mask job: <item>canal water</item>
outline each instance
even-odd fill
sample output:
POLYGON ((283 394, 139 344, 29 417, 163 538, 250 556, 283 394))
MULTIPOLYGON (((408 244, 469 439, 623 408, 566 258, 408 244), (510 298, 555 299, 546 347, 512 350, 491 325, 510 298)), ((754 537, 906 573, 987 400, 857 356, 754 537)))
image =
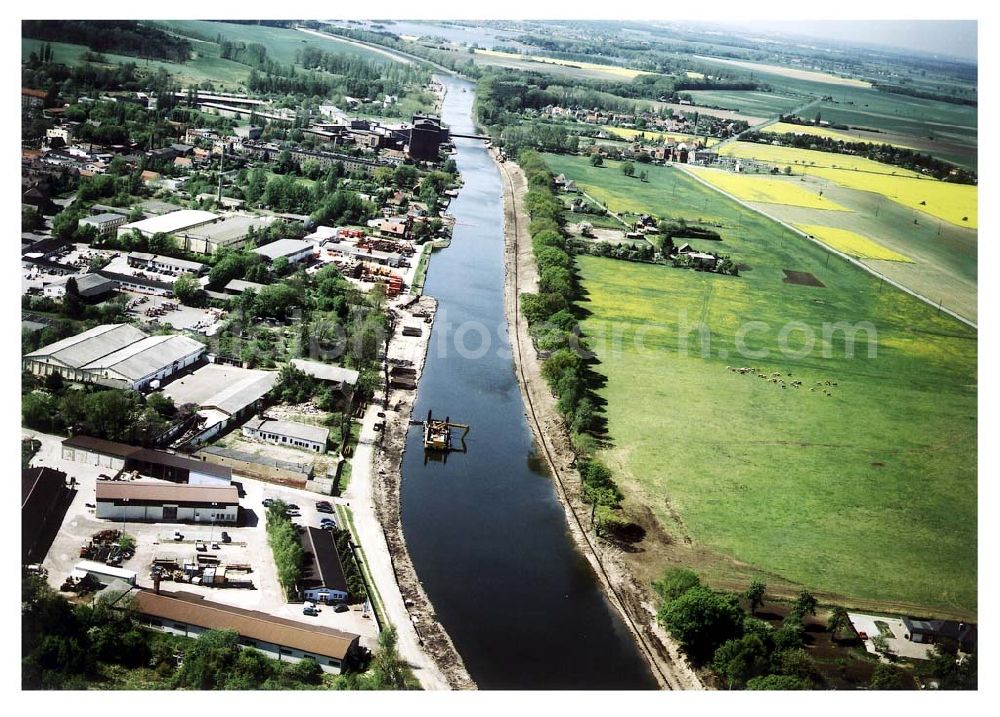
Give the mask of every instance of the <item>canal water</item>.
MULTIPOLYGON (((565 516, 526 420, 507 337, 504 308, 503 219, 500 174, 481 141, 456 139, 456 160, 465 184, 449 211, 457 218, 452 244, 432 257, 424 290, 440 302, 414 409, 414 418, 426 418, 427 412, 471 425, 465 453, 451 452, 445 461, 425 459, 420 426, 410 427, 402 470, 401 499, 403 530, 413 562, 439 618, 481 689, 655 689, 657 685, 625 625, 604 597, 592 568, 576 548, 568 532, 565 516)), ((442 118, 457 133, 473 134, 472 111, 474 84, 442 75, 447 91, 442 118)))

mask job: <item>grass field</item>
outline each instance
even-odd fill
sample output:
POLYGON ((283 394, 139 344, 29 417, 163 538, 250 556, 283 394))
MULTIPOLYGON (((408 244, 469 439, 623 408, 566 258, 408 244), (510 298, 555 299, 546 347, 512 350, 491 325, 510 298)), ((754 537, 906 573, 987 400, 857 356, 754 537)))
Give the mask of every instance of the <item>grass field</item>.
MULTIPOLYGON (((647 504, 667 530, 808 588, 861 599, 913 603, 959 616, 977 613, 976 421, 977 333, 877 279, 784 228, 743 208, 674 169, 664 168, 655 192, 628 194, 631 204, 656 215, 713 216, 725 224, 720 249, 745 266, 739 278, 583 256, 577 259, 585 295, 583 328, 599 357, 611 445, 604 455, 621 479, 629 504, 647 504), (822 355, 822 325, 870 321, 877 332, 877 356, 867 354, 864 332, 852 358, 843 340, 833 340, 829 358, 822 355), (785 382, 804 381, 799 389, 727 370, 727 366, 753 366, 766 375, 779 371, 785 382), (811 273, 824 288, 785 282, 785 270, 811 273), (808 352, 804 332, 814 331, 818 344, 808 352), (709 329, 707 351, 696 328, 703 323, 709 329), (749 357, 747 351, 769 351, 767 357, 749 357), (791 326, 783 352, 781 334, 791 326)), ((595 176, 585 159, 548 156, 551 168, 585 184, 595 176)))
POLYGON ((912 263, 911 259, 899 253, 885 247, 867 237, 848 230, 820 225, 797 225, 799 229, 813 236, 829 246, 843 253, 857 258, 899 262, 912 263))
POLYGON ((608 76, 617 78, 632 79, 639 75, 650 73, 619 66, 559 59, 535 55, 525 55, 492 50, 476 49, 475 54, 488 58, 496 58, 502 60, 554 65, 581 69, 595 74, 608 76))
MULTIPOLYGON (((803 98, 775 92, 720 90, 697 90, 685 92, 691 95, 696 104, 712 105, 758 117, 767 117, 792 110, 802 105, 806 102, 803 98)), ((689 111, 696 111, 698 107, 691 107, 689 111)))
POLYGON ((607 125, 600 128, 604 131, 627 140, 631 140, 641 134, 649 142, 661 142, 665 141, 693 143, 701 141, 706 142, 706 146, 718 145, 719 139, 712 137, 705 138, 689 134, 665 132, 653 130, 644 130, 607 125))
POLYGON ((759 202, 833 211, 850 211, 829 198, 821 196, 817 192, 799 185, 792 179, 768 175, 759 175, 739 174, 721 170, 696 167, 692 167, 691 170, 704 180, 744 201, 759 202))
MULTIPOLYGON (((234 89, 243 84, 249 76, 250 68, 238 63, 222 59, 218 55, 218 46, 213 43, 193 42, 195 56, 188 62, 181 64, 155 60, 145 60, 140 58, 109 53, 102 53, 109 64, 135 64, 140 72, 154 72, 162 67, 184 85, 211 82, 223 87, 234 89)), ((78 63, 81 55, 89 50, 86 46, 64 43, 50 43, 53 49, 54 61, 69 65, 78 63)), ((31 51, 36 50, 44 43, 38 40, 22 38, 22 60, 26 60, 31 51)))
MULTIPOLYGON (((361 46, 308 34, 297 30, 259 25, 247 25, 222 22, 198 20, 170 20, 153 23, 183 36, 207 39, 214 45, 217 35, 234 42, 257 43, 266 45, 269 57, 282 64, 294 63, 296 51, 306 47, 312 47, 342 55, 354 56, 384 64, 388 64, 394 61, 384 55, 361 46)), ((198 49, 199 42, 194 41, 195 49, 198 49)))
POLYGON ((872 88, 871 83, 867 81, 839 76, 824 72, 744 61, 694 55, 695 59, 704 62, 743 69, 757 73, 831 85, 837 85, 864 88, 872 88))
POLYGON ((736 219, 735 215, 721 216, 715 213, 715 205, 710 202, 704 192, 692 191, 692 184, 678 173, 663 165, 642 165, 641 169, 648 173, 648 182, 643 182, 636 177, 628 178, 621 171, 621 162, 607 160, 604 167, 592 167, 586 158, 576 156, 547 154, 545 160, 556 175, 563 173, 576 181, 579 188, 614 212, 636 214, 647 211, 650 206, 658 206, 658 216, 664 218, 681 215, 674 212, 674 207, 689 207, 699 204, 702 211, 685 211, 701 221, 714 224, 736 219))

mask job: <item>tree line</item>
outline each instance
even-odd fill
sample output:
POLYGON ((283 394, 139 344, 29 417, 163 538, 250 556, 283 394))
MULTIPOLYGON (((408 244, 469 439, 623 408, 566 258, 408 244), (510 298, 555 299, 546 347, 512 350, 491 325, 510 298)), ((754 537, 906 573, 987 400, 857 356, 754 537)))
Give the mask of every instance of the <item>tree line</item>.
POLYGON ((623 514, 620 507, 622 496, 609 469, 593 456, 598 443, 593 434, 599 430, 601 424, 589 386, 590 368, 584 356, 588 354, 585 342, 579 334, 578 321, 573 312, 573 304, 579 293, 572 256, 567 252, 567 243, 562 231, 564 206, 553 192, 553 175, 535 150, 523 150, 517 159, 529 182, 525 202, 531 221, 528 229, 539 274, 538 293, 521 293, 522 312, 529 325, 529 331, 538 348, 549 353, 542 363, 542 375, 557 397, 557 409, 564 419, 579 457, 578 463, 583 489, 583 499, 592 506, 591 519, 597 534, 627 540, 632 523, 623 514))
POLYGON ((46 41, 86 45, 93 52, 108 52, 145 58, 154 58, 181 64, 191 58, 192 44, 187 40, 135 21, 119 20, 23 20, 22 25, 22 36, 46 41))

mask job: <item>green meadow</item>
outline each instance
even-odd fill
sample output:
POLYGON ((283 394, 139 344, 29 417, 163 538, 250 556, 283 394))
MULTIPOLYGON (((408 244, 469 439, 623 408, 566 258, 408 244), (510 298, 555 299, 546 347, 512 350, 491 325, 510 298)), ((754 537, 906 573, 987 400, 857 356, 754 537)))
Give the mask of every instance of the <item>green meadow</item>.
POLYGON ((744 267, 739 278, 583 256, 577 260, 584 293, 582 326, 598 357, 610 444, 603 452, 631 500, 650 506, 665 529, 810 589, 854 599, 923 607, 929 612, 972 617, 977 611, 977 367, 977 333, 753 212, 747 210, 671 168, 656 168, 647 189, 615 170, 594 170, 584 158, 546 155, 551 168, 637 210, 690 219, 712 217, 722 226, 723 241, 698 244, 730 255, 744 267), (787 282, 785 270, 811 274, 823 287, 787 282), (842 327, 854 326, 853 348, 842 327), (757 369, 741 375, 729 367, 757 369))

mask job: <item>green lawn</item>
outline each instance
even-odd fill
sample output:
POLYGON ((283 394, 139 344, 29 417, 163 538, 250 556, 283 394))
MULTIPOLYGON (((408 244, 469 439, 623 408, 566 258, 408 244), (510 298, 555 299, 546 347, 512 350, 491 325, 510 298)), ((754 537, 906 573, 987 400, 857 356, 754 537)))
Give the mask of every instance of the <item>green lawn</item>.
POLYGON ((577 259, 586 296, 579 306, 591 313, 582 324, 596 351, 608 383, 597 391, 604 400, 612 445, 604 454, 630 496, 650 506, 670 534, 687 531, 695 541, 809 588, 859 598, 911 603, 968 615, 976 614, 977 507, 976 332, 900 292, 879 286, 879 281, 757 214, 752 214, 673 169, 659 167, 651 187, 624 194, 618 170, 595 170, 582 158, 546 156, 552 169, 584 183, 598 171, 608 174, 601 188, 659 215, 718 217, 725 226, 720 249, 748 267, 739 278, 589 257, 577 259), (831 357, 822 356, 822 325, 870 321, 877 333, 877 356, 868 356, 866 334, 860 331, 854 357, 848 359, 842 333, 831 343, 831 357), (783 268, 813 273, 826 288, 784 283, 783 268), (779 371, 787 386, 727 370, 727 366, 754 367, 768 376, 779 371), (738 332, 743 326, 747 350, 769 350, 766 359, 739 355, 738 332), (803 324, 817 335, 814 351, 803 351, 803 324), (795 327, 786 344, 799 355, 780 350, 779 334, 787 326, 795 327), (696 327, 704 321, 710 340, 706 356, 696 327), (667 498, 684 523, 678 527, 666 505, 667 498))

